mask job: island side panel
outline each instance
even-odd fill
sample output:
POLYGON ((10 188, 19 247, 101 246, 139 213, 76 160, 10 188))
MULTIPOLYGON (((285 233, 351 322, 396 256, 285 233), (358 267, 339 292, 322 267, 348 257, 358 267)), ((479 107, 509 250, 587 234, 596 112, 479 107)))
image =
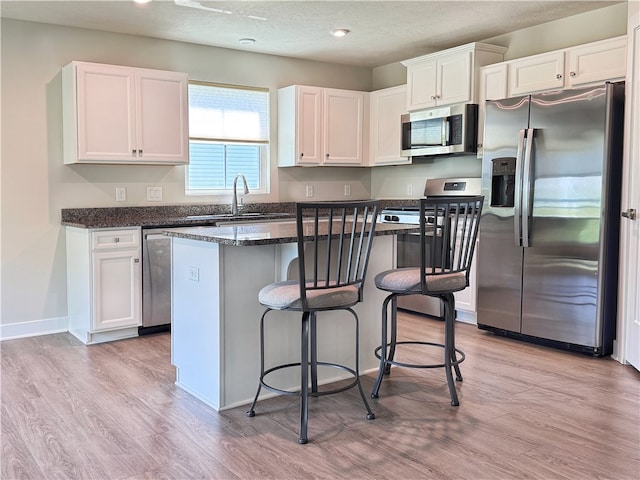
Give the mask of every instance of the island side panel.
MULTIPOLYGON (((259 290, 273 282, 286 279, 286 268, 295 249, 295 244, 277 245, 239 246, 221 245, 221 262, 220 267, 222 282, 220 291, 222 318, 222 357, 223 361, 221 382, 223 386, 221 407, 228 408, 249 403, 255 395, 258 386, 260 367, 259 347, 260 319, 265 309, 258 301, 259 290)), ((289 351, 288 335, 297 333, 300 328, 290 329, 281 322, 276 324, 279 334, 274 341, 270 334, 271 323, 267 326, 268 349, 273 348, 281 354, 289 351)), ((280 316, 281 312, 275 312, 271 314, 280 316)))
POLYGON ((221 390, 220 386, 221 368, 221 338, 219 244, 178 238, 172 238, 172 330, 171 334, 172 354, 172 363, 176 368, 176 384, 218 411, 221 406, 221 390))

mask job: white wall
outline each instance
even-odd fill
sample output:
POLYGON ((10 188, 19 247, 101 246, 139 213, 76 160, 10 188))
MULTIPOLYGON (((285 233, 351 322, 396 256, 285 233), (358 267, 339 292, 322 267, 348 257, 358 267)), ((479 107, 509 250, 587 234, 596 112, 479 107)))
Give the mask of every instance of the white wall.
MULTIPOLYGON (((164 204, 193 203, 228 203, 229 197, 185 197, 184 192, 184 167, 96 165, 63 165, 61 138, 60 68, 72 60, 80 60, 187 72, 191 79, 271 88, 272 118, 277 116, 277 88, 296 83, 367 91, 371 89, 371 70, 250 53, 183 43, 12 20, 2 19, 1 40, 2 84, 1 209, 2 253, 0 338, 24 331, 15 327, 20 323, 25 332, 55 330, 65 325, 67 310, 64 229, 60 227, 60 208, 146 205, 146 185, 159 185, 163 187, 164 204), (127 187, 127 202, 115 203, 115 186, 127 187)), ((321 176, 308 169, 301 173, 284 173, 281 189, 278 170, 274 165, 271 172, 274 183, 273 193, 246 199, 255 202, 289 201, 296 198, 295 180, 312 183, 319 176, 324 184, 318 193, 330 196, 335 188, 342 189, 342 179, 331 180, 331 171, 323 171, 321 176)), ((368 199, 370 174, 368 169, 349 169, 353 190, 368 199)), ((277 122, 272 122, 271 139, 277 138, 277 122)), ((277 144, 272 142, 271 157, 276 158, 277 144)))

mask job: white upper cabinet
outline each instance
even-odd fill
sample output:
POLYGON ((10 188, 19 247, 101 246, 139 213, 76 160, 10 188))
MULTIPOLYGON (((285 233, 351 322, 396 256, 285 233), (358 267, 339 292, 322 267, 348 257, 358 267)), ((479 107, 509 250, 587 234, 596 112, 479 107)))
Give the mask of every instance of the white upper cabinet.
POLYGON ((494 63, 501 62, 506 48, 477 43, 472 43, 466 45, 408 60, 402 62, 407 68, 407 110, 411 111, 450 104, 476 102, 477 98, 477 69, 481 66, 494 63))
POLYGON ((407 91, 406 84, 376 91, 370 93, 370 166, 385 165, 395 165, 411 163, 411 157, 401 156, 401 115, 406 113, 406 101, 407 91))
POLYGON ((189 159, 188 138, 188 76, 183 73, 81 62, 72 62, 63 68, 62 76, 63 92, 63 109, 64 163, 169 164, 187 164, 189 159))
POLYGON ((483 151, 484 122, 486 106, 485 108, 485 101, 490 100, 498 100, 508 97, 508 70, 506 62, 485 66, 480 69, 479 93, 478 132, 478 144, 477 157, 482 159, 483 151))
POLYGON ((527 57, 509 63, 508 71, 510 96, 515 96, 532 92, 545 90, 562 88, 565 84, 563 79, 565 55, 564 51, 560 51, 527 57))
POLYGON ((365 117, 368 121, 368 93, 356 91, 296 85, 279 89, 278 94, 278 166, 362 166, 365 158, 365 141, 368 137, 365 130, 365 117))
POLYGON ((509 96, 515 96, 542 91, 577 87, 609 81, 624 79, 626 71, 626 35, 566 49, 508 61, 509 96))
POLYGON ((620 80, 625 78, 626 72, 626 49, 627 41, 626 36, 622 36, 573 48, 567 51, 567 65, 566 84, 571 87, 576 87, 608 80, 620 80))

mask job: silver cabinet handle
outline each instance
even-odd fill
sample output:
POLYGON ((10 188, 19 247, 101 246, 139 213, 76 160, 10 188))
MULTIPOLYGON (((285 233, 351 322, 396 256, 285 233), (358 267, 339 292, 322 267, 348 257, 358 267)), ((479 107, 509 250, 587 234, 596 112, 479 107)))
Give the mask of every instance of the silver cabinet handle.
POLYGON ((637 214, 636 210, 634 209, 630 209, 621 213, 622 217, 627 218, 631 220, 636 220, 637 214))
POLYGON ((134 261, 134 263, 139 263, 140 261, 140 259, 139 258, 135 258, 134 261))
POLYGON ((136 157, 136 149, 133 149, 132 152, 132 156, 135 157, 136 157))
POLYGON ((143 156, 143 151, 142 149, 138 149, 138 156, 141 157, 143 156))
POLYGON ((572 77, 576 77, 577 73, 576 75, 576 72, 572 72, 574 71, 570 72, 570 76, 572 77))
POLYGON ((114 240, 115 243, 119 243, 120 240, 119 237, 115 237, 114 240))
POLYGON ((556 79, 562 79, 562 74, 556 74, 556 79))

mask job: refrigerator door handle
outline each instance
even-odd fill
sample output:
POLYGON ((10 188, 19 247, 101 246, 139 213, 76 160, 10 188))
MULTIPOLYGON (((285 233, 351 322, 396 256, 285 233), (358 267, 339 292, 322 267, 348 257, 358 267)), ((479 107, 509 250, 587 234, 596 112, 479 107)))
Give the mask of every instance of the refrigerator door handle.
POLYGON ((530 226, 532 207, 532 182, 533 174, 532 170, 533 166, 532 147, 534 133, 534 129, 526 129, 526 139, 524 157, 522 185, 522 215, 521 219, 522 225, 522 247, 530 247, 530 226))
POLYGON ((514 199, 514 238, 516 246, 522 246, 522 218, 521 214, 522 194, 522 181, 524 164, 523 155, 526 130, 522 128, 519 133, 518 144, 516 156, 516 171, 514 199))

